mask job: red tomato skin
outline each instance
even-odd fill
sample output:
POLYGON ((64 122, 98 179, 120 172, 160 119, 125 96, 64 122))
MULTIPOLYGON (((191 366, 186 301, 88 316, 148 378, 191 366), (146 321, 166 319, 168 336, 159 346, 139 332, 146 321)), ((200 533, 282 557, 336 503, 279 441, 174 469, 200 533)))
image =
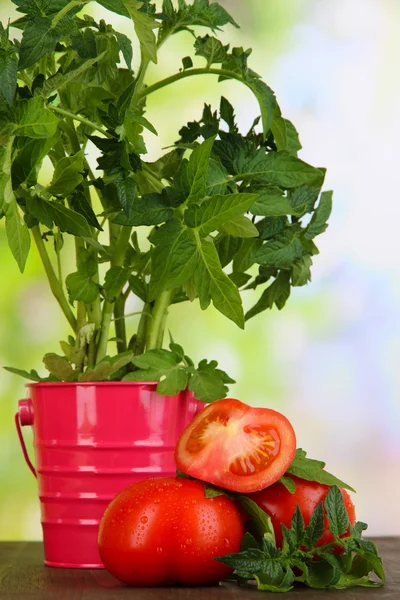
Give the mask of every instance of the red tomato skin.
POLYGON ((296 448, 296 437, 293 427, 285 416, 272 409, 251 407, 236 399, 227 398, 213 402, 198 413, 181 434, 175 449, 175 460, 180 471, 196 478, 235 492, 250 493, 261 490, 271 485, 283 475, 295 456, 296 448), (249 467, 248 473, 240 472, 241 466, 249 467))
POLYGON ((99 530, 99 552, 105 568, 113 575, 126 584, 137 586, 156 586, 175 583, 190 585, 207 585, 216 583, 232 572, 227 566, 212 559, 218 556, 239 551, 244 528, 239 511, 231 500, 225 496, 206 498, 203 485, 199 482, 178 478, 155 478, 141 481, 125 488, 113 500, 104 513, 99 530))
MULTIPOLYGON (((274 529, 277 547, 281 547, 283 543, 283 539, 281 526, 282 522, 290 530, 292 518, 295 512, 297 503, 304 518, 305 527, 308 525, 315 507, 325 498, 330 486, 321 484, 317 482, 304 480, 294 476, 290 476, 296 484, 296 491, 292 495, 283 484, 278 482, 267 488, 253 494, 249 494, 248 497, 255 501, 271 518, 274 529)), ((349 495, 345 489, 341 488, 345 506, 348 514, 350 524, 354 525, 356 521, 355 508, 353 503, 349 495)), ((328 521, 325 515, 325 530, 317 544, 317 547, 334 541, 334 537, 328 529, 328 521)), ((345 533, 343 537, 349 534, 345 533)))

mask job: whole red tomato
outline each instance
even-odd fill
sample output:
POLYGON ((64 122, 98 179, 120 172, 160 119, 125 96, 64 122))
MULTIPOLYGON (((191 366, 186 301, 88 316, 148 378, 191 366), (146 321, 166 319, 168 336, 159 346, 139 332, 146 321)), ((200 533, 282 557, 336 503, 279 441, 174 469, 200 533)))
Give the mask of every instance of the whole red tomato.
POLYGON ((204 408, 188 425, 180 436, 175 451, 175 458, 178 468, 188 475, 230 490, 245 493, 255 492, 272 484, 282 476, 294 458, 296 447, 296 437, 292 426, 286 417, 277 411, 266 408, 253 408, 236 399, 230 398, 216 401, 204 408))
MULTIPOLYGON (((278 547, 282 546, 283 540, 281 524, 283 523, 287 528, 290 528, 292 518, 298 505, 304 520, 305 526, 307 526, 314 510, 319 503, 323 501, 329 489, 329 485, 324 485, 314 481, 308 481, 294 476, 290 476, 296 484, 296 490, 292 495, 283 484, 278 482, 267 488, 253 494, 248 494, 248 497, 255 501, 259 507, 263 509, 271 518, 274 529, 276 539, 276 543, 278 547)), ((349 495, 345 489, 341 489, 345 507, 347 511, 350 524, 354 525, 356 520, 355 513, 355 507, 349 495)), ((334 541, 334 537, 328 529, 328 521, 325 515, 325 530, 317 545, 318 546, 334 541)))
POLYGON ((225 496, 206 498, 203 485, 195 481, 179 478, 155 478, 141 481, 125 488, 113 500, 105 511, 99 530, 99 552, 105 568, 124 583, 137 586, 155 586, 164 584, 179 583, 191 585, 204 585, 216 583, 232 572, 228 567, 213 560, 214 557, 239 551, 244 528, 239 512, 233 502, 225 496))

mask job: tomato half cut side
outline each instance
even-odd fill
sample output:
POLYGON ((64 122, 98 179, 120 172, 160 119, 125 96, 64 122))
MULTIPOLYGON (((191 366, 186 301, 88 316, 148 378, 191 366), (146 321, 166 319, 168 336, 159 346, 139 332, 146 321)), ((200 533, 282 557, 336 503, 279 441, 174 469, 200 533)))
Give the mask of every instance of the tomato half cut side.
POLYGON ((294 457, 296 449, 296 439, 294 429, 286 417, 277 411, 266 408, 253 408, 235 399, 228 398, 216 401, 209 405, 198 414, 185 429, 178 441, 175 452, 175 459, 178 467, 183 473, 229 490, 245 493, 258 491, 274 483, 284 474, 294 457))

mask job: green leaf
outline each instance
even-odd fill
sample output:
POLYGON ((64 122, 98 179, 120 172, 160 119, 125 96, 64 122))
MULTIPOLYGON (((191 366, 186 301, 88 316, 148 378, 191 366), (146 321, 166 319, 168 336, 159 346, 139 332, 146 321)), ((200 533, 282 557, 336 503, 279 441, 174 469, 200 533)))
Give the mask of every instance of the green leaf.
POLYGON ((311 281, 311 273, 312 259, 310 255, 304 255, 295 261, 292 266, 292 286, 303 286, 311 281))
POLYGON ((294 542, 295 546, 300 546, 303 542, 305 533, 304 520, 298 505, 296 505, 296 509, 291 522, 291 529, 290 529, 294 542))
POLYGON ((135 356, 132 361, 134 365, 141 369, 152 369, 160 371, 160 376, 168 372, 171 368, 175 368, 179 364, 180 360, 176 357, 175 353, 165 349, 153 349, 141 355, 135 356))
POLYGON ((284 475, 277 481, 280 483, 285 486, 288 491, 292 494, 296 491, 296 485, 292 478, 284 475))
POLYGON ((313 187, 306 186, 302 186, 289 193, 288 198, 289 202, 293 209, 300 210, 303 212, 311 212, 314 208, 314 206, 319 194, 319 190, 313 187))
POLYGON ((132 205, 131 211, 129 217, 121 213, 114 218, 112 222, 119 224, 129 226, 149 226, 161 224, 172 219, 174 212, 173 208, 167 205, 160 194, 144 194, 141 199, 137 198, 132 205))
POLYGON ((135 31, 140 43, 141 52, 142 56, 151 61, 157 64, 157 41, 153 29, 159 27, 159 24, 151 17, 145 13, 139 11, 138 8, 142 4, 134 0, 124 0, 124 4, 134 24, 135 31))
POLYGON ((182 391, 186 389, 189 376, 185 368, 183 367, 179 367, 175 369, 163 379, 160 382, 157 387, 157 393, 164 395, 175 395, 182 391))
POLYGON ((84 151, 82 150, 73 155, 61 158, 56 164, 52 180, 49 186, 45 188, 46 192, 56 195, 61 195, 65 197, 74 192, 77 186, 83 181, 84 157, 84 151))
POLYGON ((15 110, 17 126, 14 131, 16 136, 21 136, 39 139, 42 138, 51 138, 56 132, 58 126, 59 120, 52 111, 46 108, 44 98, 37 96, 28 100, 24 100, 17 102, 15 110))
POLYGON ((62 203, 55 201, 44 201, 50 211, 52 218, 61 231, 69 233, 78 237, 91 238, 91 230, 89 225, 85 218, 80 214, 66 207, 62 203))
POLYGON ((297 236, 295 230, 291 229, 285 229, 281 234, 270 241, 265 242, 256 252, 254 256, 255 262, 267 266, 272 265, 278 267, 286 267, 290 266, 303 255, 303 246, 300 240, 297 236))
POLYGON ((318 541, 321 537, 324 531, 324 514, 322 502, 320 502, 315 508, 312 514, 308 525, 306 529, 305 528, 304 543, 307 548, 311 549, 315 547, 318 541))
POLYGON ((229 46, 223 46, 222 42, 217 38, 208 35, 196 38, 195 46, 194 46, 196 50, 195 54, 205 58, 207 62, 207 67, 209 67, 213 64, 218 63, 223 63, 226 58, 227 54, 227 50, 229 46))
POLYGON ((267 309, 271 309, 275 304, 280 311, 283 308, 290 295, 290 271, 280 271, 273 283, 265 289, 257 303, 246 313, 245 317, 246 321, 267 309))
POLYGON ((133 52, 132 47, 132 43, 129 37, 122 33, 115 31, 115 36, 117 40, 120 51, 121 51, 128 69, 131 70, 132 66, 133 52))
POLYGON ((70 301, 71 303, 77 300, 86 303, 84 304, 89 304, 95 301, 99 294, 99 288, 86 273, 80 272, 70 273, 66 278, 66 284, 70 301))
POLYGON ((201 360, 197 368, 192 374, 189 381, 189 390, 194 393, 195 398, 207 403, 226 397, 228 390, 226 383, 235 383, 223 371, 217 368, 218 363, 215 361, 207 362, 207 360, 201 360))
POLYGON ((333 475, 324 470, 325 462, 307 458, 305 452, 301 449, 297 449, 295 457, 284 475, 293 475, 309 481, 316 481, 323 484, 332 486, 334 485, 348 489, 354 492, 355 490, 350 486, 333 475))
POLYGON ((98 3, 107 9, 117 14, 122 16, 129 17, 129 13, 124 4, 123 0, 97 0, 98 3))
POLYGON ((89 368, 79 376, 79 381, 86 382, 108 380, 121 369, 132 361, 133 356, 133 352, 127 351, 113 357, 107 356, 98 363, 96 364, 94 368, 89 368))
POLYGON ((226 194, 228 190, 228 173, 227 171, 220 162, 210 157, 206 181, 206 195, 209 196, 226 194))
POLYGON ((342 494, 339 488, 334 484, 329 490, 324 500, 324 504, 329 524, 329 528, 335 538, 339 538, 344 533, 345 533, 349 526, 349 521, 342 494))
POLYGON ((0 146, 0 214, 6 211, 7 205, 15 201, 15 197, 12 186, 11 174, 13 137, 4 137, 0 138, 2 142, 0 146))
POLYGON ((194 274, 198 260, 198 253, 196 241, 193 233, 188 228, 184 227, 176 220, 172 220, 161 228, 153 238, 153 241, 159 242, 154 251, 152 259, 152 273, 150 283, 150 298, 154 300, 162 290, 167 290, 177 288, 185 283, 194 274))
POLYGON ((30 197, 26 199, 26 207, 29 213, 35 217, 39 222, 45 225, 50 229, 52 229, 54 224, 53 221, 53 215, 51 203, 44 200, 40 197, 35 195, 30 197))
POLYGON ((75 22, 70 16, 66 15, 53 28, 52 19, 47 16, 40 16, 38 15, 28 21, 24 29, 19 54, 19 69, 24 70, 36 63, 46 54, 54 51, 58 41, 73 32, 76 27, 75 22))
MULTIPOLYGON (((224 272, 221 267, 217 251, 213 242, 203 239, 198 247, 199 259, 203 267, 201 270, 201 277, 206 277, 209 284, 209 292, 215 308, 228 318, 237 324, 240 328, 244 329, 244 317, 242 303, 239 291, 234 284, 224 272)), ((194 273, 197 278, 197 286, 199 282, 199 273, 194 273)))
POLYGON ((281 195, 267 193, 259 195, 251 210, 252 214, 259 216, 271 216, 273 217, 289 215, 300 216, 305 213, 305 205, 293 207, 289 199, 281 195))
POLYGON ((30 372, 21 369, 10 367, 5 366, 4 369, 12 373, 33 381, 38 382, 42 381, 42 379, 35 370, 32 369, 30 372))
POLYGON ((106 272, 105 277, 105 282, 103 288, 105 296, 108 300, 113 301, 121 292, 123 288, 127 282, 129 277, 129 270, 121 266, 113 266, 106 272))
POLYGON ((31 240, 29 231, 20 213, 16 200, 13 200, 2 206, 6 216, 6 223, 5 228, 9 247, 18 265, 21 272, 23 272, 25 267, 26 261, 29 254, 31 240))
POLYGON ((77 192, 72 196, 71 201, 71 208, 76 212, 83 216, 90 226, 94 227, 100 231, 103 231, 93 210, 87 199, 83 193, 77 192))
MULTIPOLYGON (((0 98, 3 98, 8 105, 12 104, 14 100, 17 84, 18 56, 15 48, 11 43, 7 43, 6 47, 0 47, 0 98)), ((8 27, 7 29, 7 38, 8 36, 8 27)))
POLYGON ((270 516, 263 510, 251 499, 247 496, 241 495, 238 498, 239 503, 249 517, 251 517, 256 528, 257 537, 261 538, 265 538, 269 540, 275 545, 275 534, 270 516))
POLYGON ((308 226, 305 233, 305 237, 308 239, 312 239, 326 230, 328 226, 327 222, 330 216, 332 208, 332 199, 333 191, 322 192, 318 206, 314 213, 308 226))
POLYGON ((23 147, 18 149, 18 153, 14 157, 12 168, 12 177, 15 188, 26 182, 28 186, 32 186, 36 185, 38 175, 42 162, 45 157, 56 143, 58 139, 58 132, 56 135, 50 138, 36 139, 32 139, 26 138, 23 142, 23 147))
POLYGON ((229 221, 225 222, 222 226, 222 231, 226 234, 235 237, 247 238, 251 238, 258 237, 259 233, 257 228, 250 219, 243 215, 240 215, 229 221))
POLYGON ((43 361, 46 368, 51 374, 55 376, 62 381, 74 381, 75 376, 74 371, 71 365, 66 358, 53 353, 49 353, 44 356, 43 361))
POLYGON ((215 136, 209 138, 196 148, 195 148, 190 156, 189 162, 187 168, 187 174, 190 191, 186 201, 188 204, 197 202, 206 196, 206 185, 211 152, 215 137, 215 136))
POLYGON ((257 194, 239 194, 215 195, 205 200, 199 205, 193 204, 186 210, 184 216, 186 225, 192 228, 196 228, 201 235, 205 236, 218 229, 227 222, 243 214, 248 211, 257 198, 257 194))
POLYGON ((256 154, 246 161, 241 167, 240 172, 243 176, 286 188, 293 188, 305 185, 322 184, 324 176, 324 172, 283 151, 273 152, 266 154, 264 150, 259 150, 256 154))
POLYGON ((284 119, 285 123, 286 133, 286 151, 292 155, 297 156, 298 151, 301 150, 302 146, 300 142, 298 133, 294 125, 288 119, 284 119))

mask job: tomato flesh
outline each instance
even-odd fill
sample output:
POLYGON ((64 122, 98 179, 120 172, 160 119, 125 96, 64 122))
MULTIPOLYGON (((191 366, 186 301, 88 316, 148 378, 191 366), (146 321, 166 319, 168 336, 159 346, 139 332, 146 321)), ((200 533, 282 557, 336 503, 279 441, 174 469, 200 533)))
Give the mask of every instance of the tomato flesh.
POLYGON ((296 447, 295 433, 289 421, 279 412, 265 408, 253 408, 235 399, 223 399, 215 402, 203 409, 184 430, 176 446, 175 457, 178 468, 186 474, 230 490, 247 493, 262 489, 278 480, 283 474, 294 458, 296 447))
POLYGON ((107 508, 101 522, 99 532, 99 552, 105 568, 124 583, 136 586, 155 586, 176 583, 191 585, 207 585, 215 583, 228 576, 232 571, 229 567, 212 559, 216 557, 239 551, 244 529, 242 518, 233 501, 225 496, 206 498, 203 485, 198 482, 180 478, 155 478, 142 481, 127 487, 117 495, 107 508))
MULTIPOLYGON (((321 501, 323 502, 326 495, 329 490, 329 486, 313 481, 309 481, 293 476, 289 476, 296 483, 296 490, 292 495, 283 484, 278 482, 271 486, 254 494, 249 494, 249 498, 253 500, 270 516, 274 529, 277 546, 281 547, 283 543, 282 526, 283 523, 290 530, 292 518, 298 505, 304 519, 305 527, 310 522, 311 516, 315 508, 321 501)), ((341 489, 345 507, 348 515, 350 524, 354 525, 356 520, 355 513, 355 507, 349 495, 345 489, 341 489)), ((328 521, 325 515, 324 522, 325 529, 319 541, 317 542, 317 546, 323 545, 334 541, 334 537, 328 528, 328 521)), ((349 535, 346 532, 344 536, 349 535)))

